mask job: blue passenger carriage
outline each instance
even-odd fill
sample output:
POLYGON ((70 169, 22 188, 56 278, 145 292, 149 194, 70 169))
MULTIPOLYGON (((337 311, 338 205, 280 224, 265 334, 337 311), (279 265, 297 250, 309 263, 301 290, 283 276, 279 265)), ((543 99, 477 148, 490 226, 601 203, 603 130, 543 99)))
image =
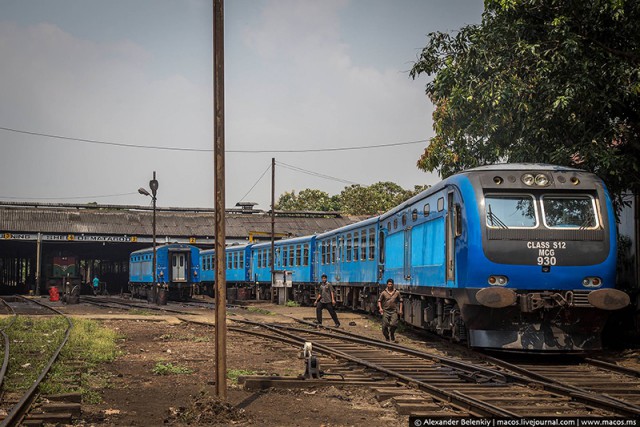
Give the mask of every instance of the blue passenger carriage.
POLYGON ((315 261, 317 276, 312 279, 317 282, 322 274, 326 274, 329 282, 333 283, 337 294, 337 300, 345 306, 373 311, 377 300, 378 282, 378 257, 377 242, 379 230, 378 217, 374 217, 369 219, 318 235, 316 239, 315 261))
MULTIPOLYGON (((173 243, 156 247, 156 286, 169 291, 169 297, 173 299, 183 299, 192 295, 195 287, 200 281, 199 248, 190 245, 173 243)), ((136 251, 130 254, 129 271, 129 284, 130 292, 135 296, 152 297, 154 291, 153 274, 153 247, 136 251)))
MULTIPOLYGON (((251 245, 234 245, 228 246, 225 250, 225 278, 227 285, 232 287, 245 286, 250 282, 250 267, 251 245)), ((213 296, 213 291, 215 287, 215 266, 216 260, 215 249, 209 249, 200 251, 200 262, 201 276, 200 280, 201 288, 201 292, 213 296)))
POLYGON ((406 296, 404 318, 409 323, 447 335, 476 347, 528 350, 592 350, 600 347, 600 334, 608 311, 628 305, 629 297, 615 288, 616 242, 615 221, 610 199, 602 181, 592 174, 580 170, 546 165, 507 164, 472 169, 450 177, 380 217, 380 224, 384 240, 384 256, 379 263, 384 276, 393 278, 406 296))
MULTIPOLYGON (((289 287, 294 288, 294 300, 304 303, 311 303, 314 278, 314 262, 315 236, 304 236, 290 239, 279 240, 274 242, 274 270, 277 275, 276 286, 289 287)), ((257 244, 252 247, 252 273, 254 282, 262 287, 271 284, 271 269, 270 265, 271 253, 271 242, 257 244)))

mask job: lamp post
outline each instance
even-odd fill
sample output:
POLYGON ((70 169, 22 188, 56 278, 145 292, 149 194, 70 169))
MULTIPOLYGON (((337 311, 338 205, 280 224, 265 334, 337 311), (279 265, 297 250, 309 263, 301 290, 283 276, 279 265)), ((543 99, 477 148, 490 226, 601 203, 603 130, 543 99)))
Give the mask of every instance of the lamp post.
POLYGON ((157 198, 156 197, 158 186, 158 182, 156 178, 156 173, 154 170, 153 175, 153 179, 149 181, 149 187, 151 190, 151 194, 144 188, 139 188, 138 191, 141 194, 152 198, 152 202, 153 218, 152 223, 153 245, 153 262, 152 266, 153 276, 153 283, 152 287, 154 294, 154 298, 155 300, 156 282, 156 202, 157 198))

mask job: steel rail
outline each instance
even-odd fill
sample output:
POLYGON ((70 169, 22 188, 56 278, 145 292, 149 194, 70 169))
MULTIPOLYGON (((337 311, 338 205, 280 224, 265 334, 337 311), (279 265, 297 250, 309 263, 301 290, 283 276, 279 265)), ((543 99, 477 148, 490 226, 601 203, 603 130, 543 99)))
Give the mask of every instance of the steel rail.
POLYGON ((37 379, 35 381, 31 387, 23 396, 19 402, 15 404, 11 410, 0 424, 0 427, 11 426, 15 425, 23 419, 33 399, 40 384, 48 374, 51 368, 57 359, 62 349, 67 343, 73 324, 68 316, 56 309, 40 302, 22 297, 19 297, 27 301, 34 303, 51 310, 62 316, 67 320, 68 326, 64 338, 37 379))
POLYGON ((13 316, 11 320, 0 332, 2 334, 4 342, 4 356, 2 366, 0 369, 0 389, 4 381, 5 376, 8 369, 9 362, 10 348, 10 342, 8 336, 5 331, 11 327, 17 318, 15 311, 4 299, 5 298, 0 298, 0 301, 6 306, 8 310, 13 316))
MULTIPOLYGON (((409 384, 412 384, 443 401, 450 403, 462 410, 465 410, 477 416, 487 416, 517 418, 522 418, 519 415, 471 397, 459 392, 447 392, 431 385, 425 382, 365 360, 351 355, 341 351, 333 349, 320 343, 312 343, 314 348, 324 350, 324 352, 350 361, 396 378, 409 384)), ((272 331, 288 337, 301 343, 308 342, 305 338, 294 335, 272 325, 265 324, 244 320, 239 323, 253 324, 257 326, 261 326, 272 331)))
MULTIPOLYGON (((402 346, 371 339, 363 339, 359 336, 337 328, 323 327, 349 337, 350 341, 365 343, 370 342, 375 345, 418 357, 434 360, 447 365, 454 366, 459 365, 465 370, 471 370, 475 368, 488 375, 492 375, 503 378, 505 382, 520 384, 530 387, 534 385, 539 388, 566 396, 578 402, 626 416, 640 417, 640 406, 616 398, 608 395, 596 395, 589 391, 533 372, 496 358, 482 354, 478 354, 479 358, 488 362, 502 367, 518 374, 492 370, 463 362, 459 362, 452 359, 418 351, 402 346)), ((318 326, 310 322, 289 317, 301 323, 318 326)), ((279 325, 273 327, 296 329, 290 327, 279 325)), ((316 331, 304 331, 308 333, 323 334, 316 331)))

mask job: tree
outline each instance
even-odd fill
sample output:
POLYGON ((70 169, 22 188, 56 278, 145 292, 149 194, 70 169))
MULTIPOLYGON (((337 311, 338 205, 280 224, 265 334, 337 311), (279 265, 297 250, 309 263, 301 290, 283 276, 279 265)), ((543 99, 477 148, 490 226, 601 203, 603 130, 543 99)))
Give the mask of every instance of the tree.
POLYGON ((352 185, 346 188, 341 192, 340 197, 343 212, 348 214, 361 215, 375 215, 387 211, 411 197, 422 186, 415 186, 414 191, 407 191, 395 183, 389 182, 379 182, 367 187, 356 185, 352 185))
POLYGON ((633 0, 486 0, 481 24, 463 27, 455 36, 439 32, 429 34, 427 44, 411 71, 413 79, 422 73, 436 76, 426 85, 426 93, 435 105, 433 116, 435 135, 419 160, 418 167, 428 171, 438 170, 443 178, 468 167, 501 162, 542 162, 572 166, 592 171, 602 177, 619 203, 624 190, 639 191, 640 184, 640 2, 633 0))
POLYGON ((295 190, 283 193, 276 204, 276 209, 291 211, 339 211, 351 215, 375 215, 388 210, 428 188, 428 185, 416 185, 413 190, 405 190, 397 184, 390 182, 379 182, 370 186, 352 185, 347 187, 338 195, 330 196, 325 192, 320 190, 306 189, 296 195, 295 190))
POLYGON ((280 196, 276 204, 276 209, 291 211, 332 211, 339 210, 339 205, 336 205, 336 201, 335 198, 330 197, 328 193, 320 190, 310 189, 301 190, 297 196, 294 189, 292 192, 286 192, 280 196))

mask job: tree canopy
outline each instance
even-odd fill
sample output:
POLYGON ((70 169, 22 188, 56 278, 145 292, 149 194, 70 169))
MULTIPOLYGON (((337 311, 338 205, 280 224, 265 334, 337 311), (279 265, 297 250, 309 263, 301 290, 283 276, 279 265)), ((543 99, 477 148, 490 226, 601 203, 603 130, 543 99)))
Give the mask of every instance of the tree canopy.
POLYGON ((334 211, 339 210, 339 204, 334 195, 333 199, 329 194, 323 191, 314 189, 306 189, 301 191, 296 195, 295 190, 283 193, 279 198, 276 204, 276 209, 291 211, 334 211))
POLYGON ((639 191, 640 184, 640 2, 633 0, 486 0, 481 24, 464 26, 456 35, 439 32, 429 34, 427 44, 410 72, 414 78, 423 73, 435 77, 426 85, 426 93, 435 105, 433 116, 435 134, 418 162, 418 168, 429 171, 437 170, 444 177, 469 167, 502 162, 542 162, 576 167, 592 171, 602 177, 619 202, 624 190, 639 191))
POLYGON ((339 195, 331 196, 322 190, 308 189, 302 190, 296 195, 295 191, 282 193, 276 204, 276 209, 284 210, 311 211, 340 211, 346 214, 357 215, 375 215, 386 211, 428 188, 427 185, 420 186, 416 185, 413 190, 406 190, 393 182, 379 182, 369 186, 353 185, 346 187, 339 195))

